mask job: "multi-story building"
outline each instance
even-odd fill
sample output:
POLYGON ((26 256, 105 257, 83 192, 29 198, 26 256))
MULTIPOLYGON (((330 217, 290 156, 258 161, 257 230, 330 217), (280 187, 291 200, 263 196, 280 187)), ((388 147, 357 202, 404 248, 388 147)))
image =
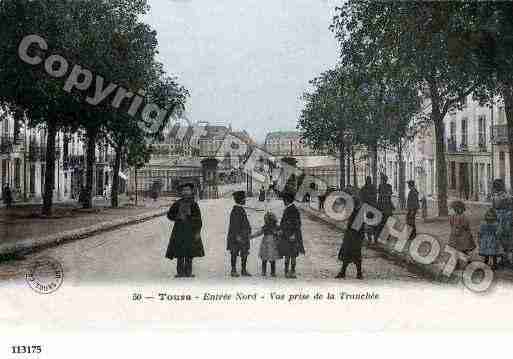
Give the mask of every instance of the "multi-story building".
MULTIPOLYGON (((8 114, 4 113, 0 125, 0 182, 3 188, 6 184, 11 188, 17 201, 40 201, 44 192, 47 151, 46 141, 47 135, 45 127, 31 128, 24 124, 19 124, 8 114)), ((80 133, 69 134, 58 131, 56 141, 54 200, 65 200, 78 199, 80 188, 85 182, 85 154, 86 148, 80 133)), ((96 154, 93 181, 93 195, 101 196, 109 192, 112 181, 112 162, 114 158, 114 150, 103 144, 98 144, 95 150, 96 154)), ((122 189, 126 178, 124 174, 120 173, 122 189)))

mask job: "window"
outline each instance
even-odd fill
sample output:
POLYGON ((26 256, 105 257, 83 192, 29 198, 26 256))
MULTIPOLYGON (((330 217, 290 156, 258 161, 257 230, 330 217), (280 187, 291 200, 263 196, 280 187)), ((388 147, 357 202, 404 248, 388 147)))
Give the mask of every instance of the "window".
POLYGON ((482 115, 478 117, 478 145, 480 149, 486 151, 486 117, 482 115))
POLYGON ((467 118, 463 118, 461 122, 461 145, 462 147, 466 147, 468 143, 468 129, 467 125, 468 121, 467 118))
POLYGON ((450 164, 450 183, 451 189, 456 189, 456 163, 453 161, 451 161, 450 164))

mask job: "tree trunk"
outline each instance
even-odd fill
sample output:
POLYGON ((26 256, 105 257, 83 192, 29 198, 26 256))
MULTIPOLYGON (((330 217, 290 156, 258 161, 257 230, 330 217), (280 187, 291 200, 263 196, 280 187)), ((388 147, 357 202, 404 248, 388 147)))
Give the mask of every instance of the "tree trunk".
POLYGON ((137 174, 137 169, 138 168, 134 167, 134 174, 135 192, 135 206, 139 205, 138 204, 138 191, 137 174))
POLYGON ((447 195, 447 175, 446 154, 444 140, 444 123, 438 108, 433 106, 431 117, 435 127, 436 162, 437 182, 437 193, 438 211, 438 215, 443 217, 448 216, 447 195))
POLYGON ((92 208, 93 202, 93 183, 94 175, 95 159, 96 139, 97 135, 96 131, 88 130, 87 133, 87 139, 86 164, 86 188, 87 196, 83 206, 85 208, 92 208))
POLYGON ((502 92, 505 108, 506 117, 507 121, 508 137, 509 161, 510 165, 509 168, 509 174, 510 190, 513 191, 513 167, 511 164, 513 164, 513 88, 504 86, 502 92))
POLYGON ((370 147, 371 154, 372 160, 371 159, 372 167, 371 169, 372 173, 372 180, 374 184, 378 183, 378 171, 377 156, 378 148, 377 144, 372 144, 370 147))
POLYGON ((117 208, 119 204, 118 198, 119 190, 119 173, 121 168, 122 148, 121 146, 117 146, 115 150, 115 158, 113 172, 111 192, 111 205, 113 208, 117 208))
POLYGON ((347 154, 346 177, 346 182, 348 186, 351 185, 351 154, 349 149, 348 147, 347 154))
POLYGON ((398 151, 399 173, 399 201, 400 209, 404 209, 406 207, 405 204, 405 165, 403 155, 403 147, 402 140, 400 140, 398 147, 398 151))
POLYGON ((358 185, 357 172, 355 156, 355 152, 354 147, 353 145, 351 148, 352 161, 353 171, 353 179, 354 187, 356 188, 360 187, 358 185))
POLYGON ((47 129, 46 152, 46 162, 44 192, 43 198, 43 202, 42 215, 51 215, 52 211, 53 199, 53 193, 55 182, 55 170, 56 148, 55 150, 56 142, 57 128, 55 124, 49 120, 47 129))
POLYGON ((340 164, 339 162, 340 170, 340 177, 339 179, 340 181, 339 186, 340 184, 340 189, 343 190, 346 186, 345 179, 345 147, 344 143, 340 143, 339 146, 340 164))

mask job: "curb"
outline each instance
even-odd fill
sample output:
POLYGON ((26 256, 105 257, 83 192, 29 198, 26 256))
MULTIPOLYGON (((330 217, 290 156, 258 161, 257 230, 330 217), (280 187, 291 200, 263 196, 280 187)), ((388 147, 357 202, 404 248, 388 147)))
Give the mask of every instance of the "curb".
MULTIPOLYGON (((440 259, 444 256, 443 255, 439 256, 432 264, 422 264, 415 261, 409 254, 409 241, 405 246, 404 250, 401 252, 394 250, 393 247, 396 241, 392 239, 389 244, 384 245, 380 243, 369 248, 383 255, 386 259, 390 260, 399 265, 407 266, 410 271, 414 272, 434 281, 442 283, 452 283, 461 279, 461 271, 454 270, 450 277, 444 276, 442 272, 445 266, 445 261, 440 259)), ((310 208, 302 204, 298 204, 297 207, 311 217, 335 227, 340 230, 345 231, 347 221, 341 222, 330 218, 324 214, 310 208)))
POLYGON ((12 243, 0 244, 0 262, 16 258, 17 256, 21 256, 39 251, 66 243, 82 239, 105 232, 111 231, 125 226, 137 224, 159 217, 166 215, 168 208, 151 211, 150 212, 115 220, 73 230, 66 231, 61 233, 49 235, 42 238, 29 238, 18 241, 12 243))

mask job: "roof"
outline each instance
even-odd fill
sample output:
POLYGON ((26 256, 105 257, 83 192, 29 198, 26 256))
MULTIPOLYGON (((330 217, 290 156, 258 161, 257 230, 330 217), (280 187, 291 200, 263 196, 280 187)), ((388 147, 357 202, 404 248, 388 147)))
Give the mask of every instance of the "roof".
POLYGON ((265 141, 266 142, 271 141, 269 140, 284 139, 296 139, 301 137, 299 132, 297 131, 274 131, 276 132, 271 132, 267 134, 265 141))

